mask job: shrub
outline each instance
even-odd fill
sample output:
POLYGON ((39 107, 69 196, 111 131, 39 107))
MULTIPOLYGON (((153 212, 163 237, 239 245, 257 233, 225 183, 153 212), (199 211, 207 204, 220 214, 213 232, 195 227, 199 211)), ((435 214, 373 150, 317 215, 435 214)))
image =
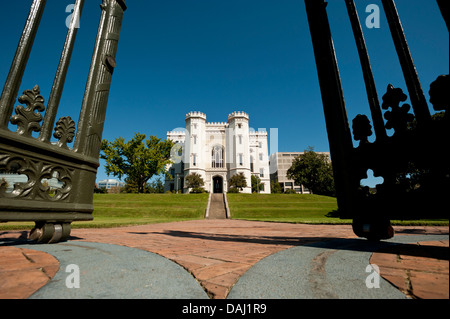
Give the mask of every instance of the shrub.
POLYGON ((194 188, 189 192, 195 194, 200 194, 205 192, 205 190, 201 187, 195 187, 197 188, 194 188))
POLYGON ((203 189, 202 186, 204 186, 204 181, 200 174, 194 173, 192 173, 185 177, 186 182, 186 186, 189 188, 196 189, 203 189))
POLYGON ((238 189, 243 190, 243 188, 247 187, 247 182, 244 174, 242 173, 238 173, 240 174, 233 175, 229 181, 229 185, 233 188, 237 188, 238 189))

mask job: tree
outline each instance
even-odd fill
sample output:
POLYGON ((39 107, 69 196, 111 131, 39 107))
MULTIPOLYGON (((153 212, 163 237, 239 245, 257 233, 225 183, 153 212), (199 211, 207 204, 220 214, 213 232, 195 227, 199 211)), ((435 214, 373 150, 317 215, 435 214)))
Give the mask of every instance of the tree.
POLYGON ((107 191, 106 187, 104 187, 98 188, 96 184, 94 188, 94 193, 101 194, 106 194, 107 192, 107 191))
POLYGON ((152 182, 148 184, 147 188, 147 192, 150 193, 164 193, 164 184, 162 178, 158 178, 152 182))
POLYGON ((116 138, 114 142, 109 142, 107 139, 102 141, 100 158, 106 160, 105 170, 108 175, 112 174, 120 179, 124 176, 127 176, 125 180, 128 184, 136 187, 138 193, 144 193, 147 182, 152 176, 166 173, 166 166, 172 163, 170 159, 170 151, 174 144, 171 140, 164 141, 156 136, 151 136, 146 141, 146 134, 135 133, 135 137, 126 143, 123 137, 116 138))
POLYGON ((256 175, 252 175, 251 178, 252 192, 260 193, 259 192, 263 189, 263 184, 261 183, 261 179, 257 176, 256 175))
POLYGON ((312 193, 317 194, 331 196, 335 196, 335 190, 332 166, 327 155, 315 153, 313 147, 309 147, 304 153, 294 158, 292 165, 287 172, 287 177, 294 180, 299 185, 303 185, 312 191, 312 193))
MULTIPOLYGON (((138 193, 138 187, 136 182, 127 178, 125 180, 125 185, 123 189, 124 192, 127 193, 138 193)), ((144 191, 145 193, 145 188, 144 191)))
POLYGON ((229 183, 230 186, 241 191, 243 190, 243 188, 247 187, 247 182, 244 173, 240 173, 235 175, 234 175, 230 178, 229 183))
POLYGON ((185 177, 186 182, 186 186, 189 188, 192 188, 192 193, 201 193, 204 191, 202 187, 204 186, 204 181, 202 177, 198 174, 196 173, 192 173, 185 177))
POLYGON ((280 183, 279 184, 278 180, 274 180, 276 181, 271 181, 271 193, 275 194, 279 194, 282 193, 282 189, 280 183))

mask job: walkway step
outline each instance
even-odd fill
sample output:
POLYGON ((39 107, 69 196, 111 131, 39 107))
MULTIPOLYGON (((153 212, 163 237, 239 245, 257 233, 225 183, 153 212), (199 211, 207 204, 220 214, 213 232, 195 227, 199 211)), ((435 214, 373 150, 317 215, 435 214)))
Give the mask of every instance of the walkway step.
POLYGON ((208 219, 226 219, 227 217, 224 199, 224 194, 211 194, 211 199, 209 213, 208 219))

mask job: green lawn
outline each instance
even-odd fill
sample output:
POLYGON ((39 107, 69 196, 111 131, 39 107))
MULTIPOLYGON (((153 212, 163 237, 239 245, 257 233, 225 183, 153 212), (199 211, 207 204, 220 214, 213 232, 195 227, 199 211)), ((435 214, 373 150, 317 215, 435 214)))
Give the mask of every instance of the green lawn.
POLYGON ((336 212, 338 208, 336 198, 324 196, 304 194, 303 195, 293 194, 228 194, 227 196, 232 218, 240 219, 266 221, 287 222, 295 223, 332 224, 351 224, 351 220, 343 220, 336 216, 336 212))
MULTIPOLYGON (((169 222, 199 219, 204 219, 208 198, 208 194, 190 194, 186 195, 180 194, 94 194, 94 221, 82 221, 72 223, 72 228, 111 227, 169 222)), ((5 229, 25 229, 33 227, 34 223, 12 223, 0 224, 0 230, 5 229)))
POLYGON ((191 194, 187 195, 181 194, 94 194, 94 221, 90 222, 80 222, 74 223, 74 227, 109 227, 118 226, 168 222, 198 219, 203 219, 205 214, 208 198, 208 194, 191 194))
MULTIPOLYGON (((228 194, 227 196, 232 218, 239 219, 280 222, 319 224, 352 224, 352 219, 340 219, 337 214, 337 202, 336 198, 318 195, 302 194, 228 194)), ((415 220, 409 221, 391 220, 392 225, 434 225, 449 226, 448 219, 429 219, 427 220, 415 220)))
MULTIPOLYGON (((94 221, 72 223, 72 228, 103 227, 113 227, 200 219, 204 218, 209 194, 94 194, 94 221)), ((315 195, 281 194, 227 194, 232 219, 238 219, 281 222, 321 224, 351 224, 351 220, 340 219, 337 215, 337 203, 335 198, 331 197, 315 195)), ((392 221, 394 225, 448 225, 448 219, 444 220, 392 221)), ((0 224, 0 230, 17 229, 31 229, 35 223, 12 223, 0 224)))

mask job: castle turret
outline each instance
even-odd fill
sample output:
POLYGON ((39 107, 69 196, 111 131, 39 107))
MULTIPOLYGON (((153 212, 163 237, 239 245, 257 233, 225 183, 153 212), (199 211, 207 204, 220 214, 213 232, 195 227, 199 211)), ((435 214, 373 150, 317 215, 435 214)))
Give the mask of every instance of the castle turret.
POLYGON ((185 155, 185 177, 192 173, 198 173, 205 181, 205 165, 206 161, 205 154, 203 147, 205 143, 206 135, 205 137, 206 127, 206 116, 204 113, 195 111, 187 114, 185 119, 186 123, 185 155))
POLYGON ((250 165, 249 142, 249 116, 246 112, 237 111, 229 114, 228 119, 229 127, 227 141, 228 150, 233 150, 228 152, 227 162, 229 166, 230 177, 236 174, 244 173, 246 178, 248 187, 243 190, 244 193, 251 193, 251 180, 250 165))

